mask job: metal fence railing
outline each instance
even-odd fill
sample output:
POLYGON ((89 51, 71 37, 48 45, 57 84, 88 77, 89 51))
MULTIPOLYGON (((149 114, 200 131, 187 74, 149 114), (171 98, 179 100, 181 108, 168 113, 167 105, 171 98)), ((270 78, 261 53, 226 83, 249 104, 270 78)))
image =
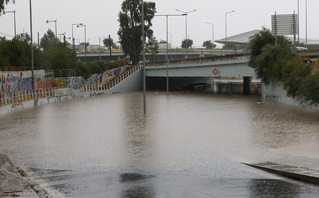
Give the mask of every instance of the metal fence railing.
POLYGON ((57 88, 50 88, 33 90, 29 91, 25 91, 11 92, 0 94, 0 106, 3 105, 15 104, 24 102, 29 100, 33 100, 43 98, 58 97, 63 96, 72 95, 72 92, 70 88, 66 87, 61 87, 57 88))
POLYGON ((139 65, 135 65, 137 66, 133 66, 129 69, 123 72, 118 76, 116 78, 116 76, 110 79, 106 82, 102 84, 95 83, 93 84, 83 85, 81 89, 82 92, 86 92, 99 91, 107 90, 111 89, 128 77, 130 76, 140 69, 142 67, 139 65))

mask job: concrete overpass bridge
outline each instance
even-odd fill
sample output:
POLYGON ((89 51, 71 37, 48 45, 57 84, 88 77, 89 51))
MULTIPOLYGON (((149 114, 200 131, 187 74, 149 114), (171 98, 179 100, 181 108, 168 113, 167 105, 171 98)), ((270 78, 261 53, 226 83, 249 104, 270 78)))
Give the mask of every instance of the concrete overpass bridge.
POLYGON ((153 66, 146 66, 147 89, 154 90, 158 89, 163 90, 167 89, 167 79, 169 86, 169 90, 183 90, 189 88, 193 86, 198 86, 203 85, 203 86, 215 84, 216 81, 221 81, 221 79, 228 79, 228 82, 243 82, 243 89, 244 94, 251 94, 251 87, 252 79, 256 79, 256 75, 254 69, 249 66, 249 59, 246 57, 231 57, 228 59, 212 61, 205 61, 199 60, 196 62, 173 64, 165 64, 153 66))

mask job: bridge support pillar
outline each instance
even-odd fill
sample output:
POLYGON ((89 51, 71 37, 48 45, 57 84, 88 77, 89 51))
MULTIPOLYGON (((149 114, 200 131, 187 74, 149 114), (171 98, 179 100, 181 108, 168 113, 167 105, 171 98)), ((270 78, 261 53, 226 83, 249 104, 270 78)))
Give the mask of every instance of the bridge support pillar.
POLYGON ((246 95, 251 95, 252 93, 252 78, 250 77, 243 77, 244 81, 243 86, 243 94, 246 95))

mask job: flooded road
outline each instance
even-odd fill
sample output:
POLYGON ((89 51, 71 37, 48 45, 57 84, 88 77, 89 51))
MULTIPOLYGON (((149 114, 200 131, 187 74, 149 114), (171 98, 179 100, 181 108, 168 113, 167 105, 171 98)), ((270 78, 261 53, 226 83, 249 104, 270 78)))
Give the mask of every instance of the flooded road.
POLYGON ((246 166, 240 163, 258 159, 270 149, 319 157, 319 115, 318 111, 300 109, 282 105, 261 103, 259 97, 227 96, 193 93, 172 93, 152 92, 147 94, 147 116, 143 115, 143 102, 142 93, 115 94, 82 99, 47 105, 4 116, 0 120, 0 152, 8 155, 14 163, 27 165, 44 180, 67 197, 210 197, 319 197, 319 188, 287 180, 246 166))

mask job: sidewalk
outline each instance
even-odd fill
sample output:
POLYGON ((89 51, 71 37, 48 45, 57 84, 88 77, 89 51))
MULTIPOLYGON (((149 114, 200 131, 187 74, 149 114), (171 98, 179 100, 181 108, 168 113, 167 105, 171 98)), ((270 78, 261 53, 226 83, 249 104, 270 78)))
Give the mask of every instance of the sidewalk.
POLYGON ((302 153, 297 152, 288 150, 276 149, 268 149, 268 151, 259 156, 258 159, 248 162, 243 162, 243 164, 267 171, 268 172, 287 177, 301 181, 314 184, 319 186, 319 155, 302 153))
POLYGON ((39 196, 35 191, 35 185, 30 184, 30 181, 29 183, 25 177, 24 179, 16 167, 15 168, 7 156, 5 155, 0 154, 0 197, 13 197, 34 198, 39 198, 39 196))

